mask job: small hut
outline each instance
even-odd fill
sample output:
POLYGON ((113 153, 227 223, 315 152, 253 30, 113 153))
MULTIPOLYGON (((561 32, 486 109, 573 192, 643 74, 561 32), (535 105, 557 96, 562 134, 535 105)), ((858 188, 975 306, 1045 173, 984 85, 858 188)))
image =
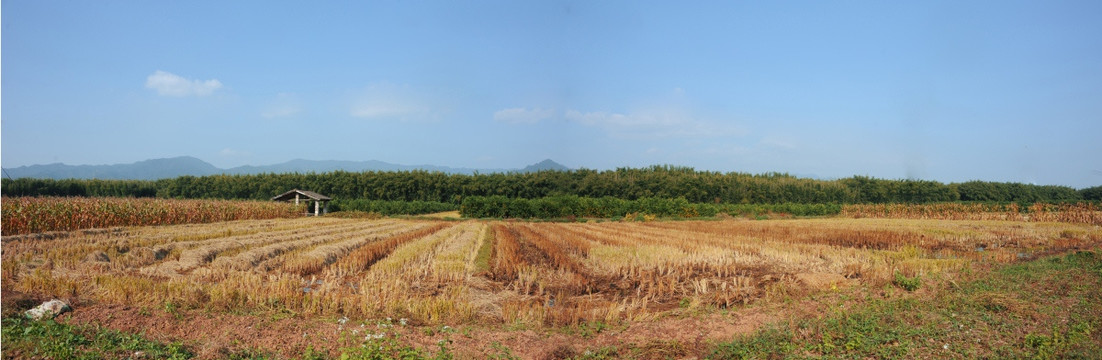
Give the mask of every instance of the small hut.
POLYGON ((273 196, 272 201, 285 201, 289 202, 293 201, 297 206, 302 201, 313 201, 314 207, 313 215, 315 216, 327 214, 328 208, 328 203, 331 199, 331 198, 312 191, 294 189, 274 197, 273 196))

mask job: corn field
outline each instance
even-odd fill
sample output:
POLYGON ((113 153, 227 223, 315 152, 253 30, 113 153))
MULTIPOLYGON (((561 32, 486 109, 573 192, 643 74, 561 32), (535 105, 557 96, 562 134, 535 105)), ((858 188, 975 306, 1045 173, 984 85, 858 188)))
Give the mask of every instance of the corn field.
POLYGON ((514 324, 526 326, 554 326, 596 321, 615 323, 653 319, 672 312, 733 307, 802 295, 855 284, 878 286, 889 283, 895 273, 907 276, 954 275, 982 262, 1009 262, 1040 252, 1098 245, 1102 240, 1102 230, 1085 224, 1002 221, 952 221, 901 219, 806 219, 775 221, 690 221, 638 223, 608 222, 596 223, 460 222, 390 219, 344 219, 324 218, 244 220, 227 223, 117 228, 40 235, 3 236, 3 285, 16 291, 126 305, 157 307, 169 304, 185 308, 235 312, 284 311, 305 315, 350 317, 354 319, 408 318, 415 324, 514 324))
POLYGON ((1063 222, 1102 225, 1102 207, 1092 203, 1079 203, 1057 204, 1036 203, 1023 209, 1017 203, 1003 204, 965 203, 936 203, 934 204, 866 204, 846 205, 842 207, 841 216, 855 218, 897 218, 951 220, 996 220, 1046 222, 1063 222))
POLYGON ((302 216, 303 211, 290 204, 258 201, 199 200, 158 199, 152 198, 95 198, 73 197, 5 197, 0 200, 2 211, 2 232, 4 236, 57 231, 65 231, 122 226, 164 225, 203 223, 237 220, 285 218, 302 216))

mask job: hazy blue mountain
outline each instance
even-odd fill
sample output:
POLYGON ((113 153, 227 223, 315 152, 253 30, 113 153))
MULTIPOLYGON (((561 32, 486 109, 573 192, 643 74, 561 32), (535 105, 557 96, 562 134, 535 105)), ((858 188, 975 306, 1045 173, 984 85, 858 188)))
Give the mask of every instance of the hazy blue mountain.
POLYGON ((16 178, 40 178, 63 179, 71 178, 88 179, 125 179, 148 180, 164 178, 172 178, 185 175, 203 176, 222 173, 223 170, 194 157, 184 156, 180 157, 146 160, 128 164, 100 165, 68 165, 61 163, 25 166, 8 169, 4 169, 9 177, 16 178))
POLYGON ((17 167, 3 170, 12 178, 89 179, 123 179, 150 180, 188 175, 199 176, 222 174, 298 173, 321 173, 341 170, 351 172, 376 171, 404 171, 419 170, 466 174, 480 173, 527 172, 550 170, 569 170, 569 168, 550 160, 545 160, 521 169, 482 169, 460 168, 432 165, 399 165, 376 160, 362 161, 309 160, 297 159, 278 164, 259 166, 243 166, 226 169, 221 169, 197 158, 185 156, 170 158, 145 160, 129 164, 101 165, 68 165, 60 163, 17 167))
POLYGON ((225 170, 226 173, 233 174, 285 173, 289 173, 330 172, 340 170, 352 172, 357 172, 373 170, 388 171, 406 170, 397 165, 379 161, 348 161, 295 159, 287 162, 277 164, 258 166, 251 165, 236 167, 225 170))
POLYGON ((283 173, 330 172, 340 170, 352 172, 375 171, 410 171, 414 170, 437 171, 448 173, 463 173, 468 174, 476 172, 504 172, 516 170, 498 169, 481 169, 455 168, 433 165, 399 165, 376 160, 362 161, 309 160, 301 159, 297 159, 277 164, 261 166, 242 166, 225 170, 226 173, 233 174, 283 173))
POLYGON ((526 167, 519 172, 525 172, 552 171, 566 171, 571 170, 565 166, 555 162, 549 159, 546 159, 540 162, 526 167))

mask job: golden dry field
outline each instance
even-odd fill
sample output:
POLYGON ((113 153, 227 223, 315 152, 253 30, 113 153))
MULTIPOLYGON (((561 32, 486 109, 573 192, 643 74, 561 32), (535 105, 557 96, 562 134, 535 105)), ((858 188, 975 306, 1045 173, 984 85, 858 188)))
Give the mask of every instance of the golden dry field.
POLYGON ((726 307, 860 283, 887 283, 898 273, 909 277, 962 271, 977 263, 1011 261, 1047 251, 1071 248, 1102 241, 1102 231, 1091 225, 997 221, 950 221, 887 219, 811 219, 772 221, 689 221, 634 223, 443 222, 390 219, 368 220, 316 218, 261 220, 192 225, 100 229, 56 234, 3 237, 3 279, 5 288, 58 297, 80 297, 108 303, 157 306, 164 304, 217 311, 288 310, 307 315, 347 316, 352 318, 403 317, 421 324, 500 323, 531 325, 568 325, 588 321, 620 322, 653 319, 677 307, 726 307))
POLYGON ((504 221, 448 221, 393 219, 343 219, 323 217, 240 221, 204 224, 112 228, 3 237, 3 289, 114 309, 160 309, 198 313, 324 319, 351 319, 362 324, 379 319, 400 319, 416 327, 462 326, 495 329, 546 329, 595 324, 646 324, 773 303, 854 287, 877 288, 901 278, 950 279, 979 267, 1034 258, 1039 255, 1102 244, 1102 231, 1096 225, 1052 222, 831 218, 760 221, 738 220, 707 221, 543 223, 504 221))
POLYGON ((306 208, 285 203, 264 201, 197 199, 178 199, 107 197, 11 197, 5 196, 0 199, 3 220, 2 229, 3 235, 11 235, 57 231, 67 231, 107 227, 205 223, 238 220, 302 217, 306 208))

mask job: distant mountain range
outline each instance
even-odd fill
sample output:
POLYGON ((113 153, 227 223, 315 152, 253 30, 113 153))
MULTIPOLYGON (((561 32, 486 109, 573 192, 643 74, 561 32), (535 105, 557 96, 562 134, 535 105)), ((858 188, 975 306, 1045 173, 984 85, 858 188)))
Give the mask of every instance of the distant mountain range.
POLYGON ((566 171, 570 169, 549 159, 520 169, 484 169, 456 168, 432 165, 399 165, 375 160, 361 161, 308 160, 297 159, 282 163, 263 166, 243 166, 226 169, 222 169, 197 158, 186 156, 172 158, 154 159, 127 164, 103 165, 68 165, 61 163, 24 166, 4 169, 7 175, 13 178, 86 179, 116 179, 151 180, 189 175, 193 176, 275 173, 320 173, 340 170, 352 172, 375 171, 405 171, 420 170, 459 174, 523 172, 552 171, 566 171))

